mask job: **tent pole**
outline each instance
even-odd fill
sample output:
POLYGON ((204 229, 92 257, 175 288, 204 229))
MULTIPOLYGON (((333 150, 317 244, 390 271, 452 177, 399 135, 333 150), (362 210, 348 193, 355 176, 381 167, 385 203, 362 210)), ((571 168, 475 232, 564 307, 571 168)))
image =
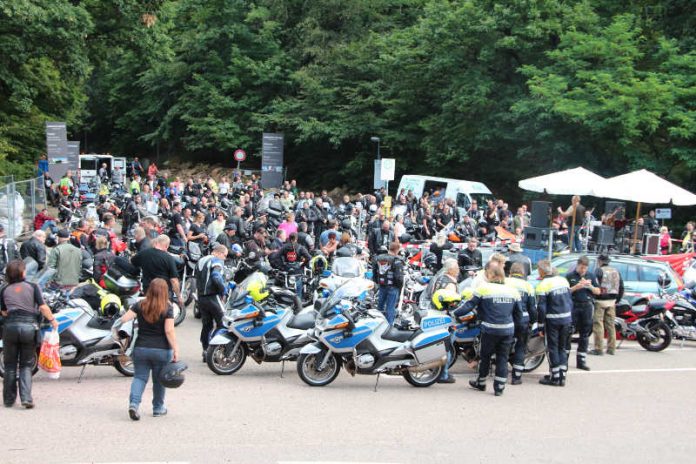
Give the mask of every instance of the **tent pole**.
POLYGON ((635 220, 634 229, 633 240, 630 251, 632 255, 633 253, 634 255, 636 244, 637 244, 638 226, 638 221, 640 217, 641 206, 641 202, 638 202, 637 205, 636 222, 635 220))
POLYGON ((574 240, 575 236, 574 231, 576 223, 576 217, 577 205, 573 203, 573 213, 571 225, 571 233, 569 241, 569 246, 571 254, 572 253, 574 249, 573 250, 574 240))

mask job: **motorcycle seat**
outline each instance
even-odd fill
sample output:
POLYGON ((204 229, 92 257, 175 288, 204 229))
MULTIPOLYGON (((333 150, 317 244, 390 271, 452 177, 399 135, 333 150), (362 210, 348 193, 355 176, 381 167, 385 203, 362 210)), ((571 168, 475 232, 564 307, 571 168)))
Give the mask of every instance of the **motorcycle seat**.
POLYGON ((386 340, 398 342, 404 342, 410 340, 418 331, 411 331, 401 330, 391 327, 386 333, 381 337, 386 340))
POLYGON ((316 315, 314 311, 305 313, 294 315, 288 323, 288 327, 300 330, 306 330, 313 327, 315 325, 316 315))
POLYGON ((99 316, 95 316, 87 323, 87 327, 99 330, 110 330, 115 322, 116 318, 111 319, 99 316))

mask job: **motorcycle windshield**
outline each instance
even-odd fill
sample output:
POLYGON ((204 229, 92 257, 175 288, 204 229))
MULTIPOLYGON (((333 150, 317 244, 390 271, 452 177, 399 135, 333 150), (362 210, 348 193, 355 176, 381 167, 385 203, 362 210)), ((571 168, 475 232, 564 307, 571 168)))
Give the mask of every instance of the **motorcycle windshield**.
POLYGON ((243 280, 235 289, 231 299, 230 300, 233 304, 240 300, 243 300, 245 296, 249 293, 249 288, 252 283, 257 282, 261 282, 262 286, 266 286, 268 278, 265 274, 259 271, 256 271, 243 280))
POLYGON ((361 261, 351 257, 339 257, 334 260, 331 269, 332 273, 340 277, 351 278, 364 276, 365 271, 361 261))
POLYGON ((325 315, 327 310, 334 308, 337 305, 343 300, 349 300, 360 299, 366 297, 368 292, 374 287, 373 283, 369 280, 361 278, 357 278, 349 280, 335 290, 333 294, 326 300, 321 310, 321 314, 325 315))

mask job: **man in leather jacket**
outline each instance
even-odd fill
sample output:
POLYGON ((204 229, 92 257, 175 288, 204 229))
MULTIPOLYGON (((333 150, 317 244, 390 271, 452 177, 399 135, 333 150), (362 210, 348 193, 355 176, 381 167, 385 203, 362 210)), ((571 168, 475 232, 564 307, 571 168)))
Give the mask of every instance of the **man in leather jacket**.
POLYGON ((200 339, 203 350, 203 360, 206 360, 206 354, 211 334, 222 326, 222 320, 224 313, 224 307, 222 301, 227 287, 224 280, 224 263, 228 253, 228 249, 223 245, 215 243, 211 255, 202 258, 197 265, 196 282, 199 293, 199 298, 198 302, 201 314, 202 324, 200 339))
MULTIPOLYGON (((467 247, 461 250, 458 257, 458 262, 461 269, 466 270, 469 268, 482 268, 482 255, 480 251, 477 247, 479 241, 473 237, 468 240, 467 247)), ((469 271, 469 275, 473 275, 473 271, 469 271)))
POLYGON ((30 257, 37 262, 39 271, 43 269, 46 263, 46 246, 45 248, 46 233, 41 230, 37 230, 32 233, 32 238, 22 244, 20 248, 20 255, 22 259, 30 257))
POLYGON ((383 221, 380 228, 373 230, 368 239, 368 247, 372 255, 376 255, 379 254, 381 249, 387 249, 390 243, 394 241, 394 234, 391 230, 389 221, 383 221))

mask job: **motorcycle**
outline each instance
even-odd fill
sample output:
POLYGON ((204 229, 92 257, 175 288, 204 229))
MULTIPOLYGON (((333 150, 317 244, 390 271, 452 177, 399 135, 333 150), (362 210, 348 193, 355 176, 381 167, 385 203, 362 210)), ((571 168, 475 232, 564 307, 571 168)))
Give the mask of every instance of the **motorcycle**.
MULTIPOLYGON (((59 293, 47 295, 46 301, 53 308, 61 308, 53 314, 58 324, 58 330, 60 337, 60 357, 62 366, 66 367, 75 366, 82 366, 82 371, 78 380, 80 382, 87 365, 103 365, 112 366, 122 375, 130 377, 134 375, 134 368, 131 358, 124 354, 125 347, 113 336, 113 329, 132 333, 133 321, 121 325, 118 318, 105 318, 98 315, 85 300, 79 299, 68 300, 66 295, 59 293)), ((5 369, 3 357, 3 343, 0 339, 0 377, 4 376, 5 369)), ((47 335, 52 329, 49 324, 45 323, 40 326, 42 337, 47 335)), ((33 374, 38 371, 38 356, 33 370, 33 374)))
POLYGON ((436 382, 447 359, 447 348, 451 318, 440 314, 429 315, 421 319, 419 328, 415 330, 401 330, 391 327, 381 313, 360 303, 371 289, 362 279, 353 279, 340 287, 325 301, 320 300, 320 319, 313 330, 308 331, 308 335, 315 342, 302 347, 297 363, 297 370, 300 377, 307 384, 315 387, 328 385, 336 379, 342 366, 352 375, 377 375, 377 383, 381 373, 402 375, 407 382, 416 387, 428 387, 436 382))
POLYGON ((420 270, 407 265, 404 269, 404 280, 399 301, 397 308, 397 316, 394 325, 404 327, 410 325, 414 319, 416 311, 418 310, 418 302, 422 293, 427 287, 432 277, 427 269, 420 270))
POLYGON ((674 303, 664 299, 659 298, 650 300, 646 303, 640 303, 632 306, 623 300, 616 306, 615 328, 617 333, 621 338, 620 346, 624 339, 635 340, 646 350, 656 352, 664 350, 671 344, 672 334, 670 327, 666 321, 668 309, 674 303))
POLYGON ((230 375, 242 368, 248 356, 252 357, 258 364, 265 362, 282 362, 296 359, 302 346, 311 341, 306 335, 307 330, 314 326, 317 313, 313 306, 301 311, 301 304, 294 292, 276 287, 269 287, 269 296, 263 301, 255 301, 249 294, 248 287, 253 282, 267 282, 267 276, 256 271, 230 292, 223 321, 224 327, 215 332, 209 343, 206 353, 206 361, 210 370, 219 375, 230 375))

